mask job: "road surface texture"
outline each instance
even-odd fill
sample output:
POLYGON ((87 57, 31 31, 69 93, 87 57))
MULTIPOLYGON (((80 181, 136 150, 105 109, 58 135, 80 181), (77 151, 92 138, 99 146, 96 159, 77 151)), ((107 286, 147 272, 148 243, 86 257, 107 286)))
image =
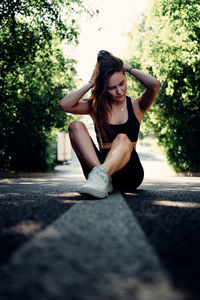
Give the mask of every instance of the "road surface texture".
POLYGON ((150 146, 137 146, 145 171, 145 180, 138 190, 123 195, 116 191, 105 199, 99 200, 78 194, 78 188, 84 181, 79 164, 74 156, 70 165, 58 166, 55 174, 13 178, 1 178, 0 183, 0 231, 0 300, 13 300, 45 299, 88 300, 195 300, 200 299, 200 222, 199 214, 200 206, 200 177, 177 177, 168 167, 162 155, 150 146))

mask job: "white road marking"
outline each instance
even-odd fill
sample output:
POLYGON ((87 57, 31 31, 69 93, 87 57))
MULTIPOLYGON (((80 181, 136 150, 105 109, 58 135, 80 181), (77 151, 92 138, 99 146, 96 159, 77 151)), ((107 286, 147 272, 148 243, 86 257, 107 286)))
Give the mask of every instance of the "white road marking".
POLYGON ((110 299, 123 300, 158 300, 181 300, 185 299, 179 292, 174 290, 166 273, 153 248, 148 242, 144 233, 120 193, 113 193, 108 198, 101 200, 91 200, 83 201, 75 205, 69 210, 15 253, 8 266, 8 272, 11 278, 6 288, 10 287, 14 293, 22 298, 24 294, 33 297, 29 299, 65 299, 66 295, 68 300, 78 299, 89 300, 106 300, 110 299))

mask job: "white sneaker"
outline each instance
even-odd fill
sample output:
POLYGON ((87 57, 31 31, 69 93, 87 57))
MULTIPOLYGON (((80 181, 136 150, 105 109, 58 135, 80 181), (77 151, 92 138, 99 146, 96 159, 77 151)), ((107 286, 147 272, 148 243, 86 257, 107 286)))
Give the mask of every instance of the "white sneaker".
POLYGON ((111 193, 113 190, 111 180, 110 181, 107 173, 107 169, 100 166, 96 166, 98 167, 93 168, 93 170, 89 173, 88 178, 86 182, 80 189, 80 193, 88 194, 94 196, 98 198, 103 198, 107 197, 109 192, 111 193))

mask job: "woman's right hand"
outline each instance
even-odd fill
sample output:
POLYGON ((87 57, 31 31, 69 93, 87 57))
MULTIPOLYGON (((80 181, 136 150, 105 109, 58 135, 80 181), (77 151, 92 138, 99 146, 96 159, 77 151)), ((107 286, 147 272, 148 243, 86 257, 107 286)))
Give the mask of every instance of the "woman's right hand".
POLYGON ((98 73, 99 63, 97 62, 94 69, 90 80, 88 81, 91 82, 93 85, 95 78, 96 78, 98 73))

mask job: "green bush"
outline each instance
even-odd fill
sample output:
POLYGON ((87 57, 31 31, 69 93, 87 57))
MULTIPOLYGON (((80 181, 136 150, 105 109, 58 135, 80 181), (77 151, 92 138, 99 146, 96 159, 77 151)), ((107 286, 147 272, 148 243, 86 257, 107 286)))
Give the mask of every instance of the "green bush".
POLYGON ((200 6, 199 1, 175 0, 155 0, 150 7, 142 23, 136 26, 130 36, 131 40, 135 39, 134 54, 133 61, 139 61, 141 67, 156 76, 160 82, 161 86, 159 94, 155 102, 152 107, 146 115, 144 120, 148 128, 153 131, 158 139, 160 145, 164 146, 165 153, 169 163, 173 166, 174 170, 178 172, 200 172, 200 100, 200 31, 199 27, 200 13, 200 6))
POLYGON ((64 57, 61 43, 64 39, 66 45, 78 42, 78 37, 79 31, 75 17, 79 15, 85 9, 80 0, 68 1, 57 0, 53 1, 23 1, 25 0, 13 1, 3 0, 0 4, 0 104, 1 111, 0 118, 0 169, 43 171, 48 170, 54 166, 54 158, 50 150, 53 137, 52 131, 56 128, 60 129, 66 126, 71 117, 65 115, 58 105, 59 101, 65 93, 75 87, 75 60, 64 57))

